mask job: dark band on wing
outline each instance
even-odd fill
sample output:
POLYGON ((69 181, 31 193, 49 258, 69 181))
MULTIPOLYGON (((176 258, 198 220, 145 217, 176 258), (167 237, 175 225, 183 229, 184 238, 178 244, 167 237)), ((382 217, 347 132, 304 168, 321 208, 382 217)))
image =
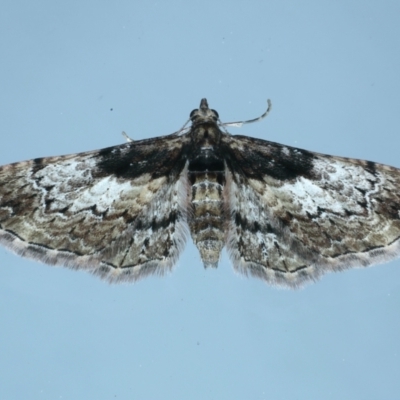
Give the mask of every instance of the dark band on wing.
POLYGON ((299 177, 313 178, 313 172, 315 156, 312 152, 275 143, 243 136, 236 136, 233 138, 241 140, 242 149, 238 150, 237 148, 227 145, 224 148, 227 155, 226 159, 229 166, 234 170, 243 172, 249 178, 255 179, 263 181, 265 175, 269 176, 275 179, 283 181, 293 180, 299 177))
POLYGON ((186 160, 182 155, 182 147, 178 147, 158 146, 156 142, 154 145, 140 145, 143 143, 133 142, 131 143, 107 148, 100 150, 97 156, 99 159, 96 168, 96 172, 93 173, 94 177, 100 177, 112 175, 119 178, 130 179, 134 179, 144 174, 150 174, 154 180, 162 176, 177 175, 183 170, 186 160))

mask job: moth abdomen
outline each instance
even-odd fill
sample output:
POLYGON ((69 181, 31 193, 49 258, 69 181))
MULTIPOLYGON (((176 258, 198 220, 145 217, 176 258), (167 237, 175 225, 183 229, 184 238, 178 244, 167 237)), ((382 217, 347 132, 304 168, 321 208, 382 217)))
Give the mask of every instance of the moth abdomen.
POLYGON ((205 172, 203 173, 198 172, 190 174, 192 183, 191 190, 191 211, 189 221, 190 230, 193 240, 199 251, 205 267, 217 267, 218 262, 224 243, 224 233, 225 217, 223 197, 223 185, 220 183, 224 180, 224 176, 222 172, 205 172))

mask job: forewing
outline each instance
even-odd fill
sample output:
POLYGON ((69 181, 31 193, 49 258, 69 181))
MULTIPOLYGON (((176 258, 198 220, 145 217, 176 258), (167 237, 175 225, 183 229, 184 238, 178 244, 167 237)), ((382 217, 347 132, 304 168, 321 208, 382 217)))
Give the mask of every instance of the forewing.
POLYGON ((324 272, 341 270, 355 266, 365 266, 386 261, 400 254, 400 221, 399 217, 400 203, 400 170, 389 166, 366 161, 324 155, 244 136, 224 136, 224 148, 228 155, 227 162, 231 182, 228 196, 236 196, 237 200, 232 198, 231 220, 228 231, 228 248, 235 268, 242 272, 252 274, 273 283, 296 286, 308 279, 316 279, 324 272))
POLYGON ((173 266, 185 241, 185 198, 182 194, 185 189, 185 161, 182 155, 186 137, 167 136, 139 141, 100 150, 66 156, 43 158, 7 165, 0 168, 0 242, 17 253, 46 263, 86 269, 111 281, 126 279, 134 280, 151 272, 161 272, 173 266))

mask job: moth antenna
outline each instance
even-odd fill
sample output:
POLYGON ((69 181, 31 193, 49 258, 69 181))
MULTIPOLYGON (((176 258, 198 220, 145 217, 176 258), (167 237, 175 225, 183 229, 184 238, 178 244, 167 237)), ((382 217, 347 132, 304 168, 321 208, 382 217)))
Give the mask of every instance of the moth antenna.
POLYGON ((126 132, 122 131, 122 136, 124 136, 127 142, 134 142, 134 140, 127 135, 126 132))
POLYGON ((268 105, 267 109, 261 116, 250 120, 233 122, 225 123, 221 123, 220 126, 225 127, 241 127, 242 125, 260 121, 261 120, 268 116, 272 108, 272 104, 270 99, 267 100, 267 105, 268 105))

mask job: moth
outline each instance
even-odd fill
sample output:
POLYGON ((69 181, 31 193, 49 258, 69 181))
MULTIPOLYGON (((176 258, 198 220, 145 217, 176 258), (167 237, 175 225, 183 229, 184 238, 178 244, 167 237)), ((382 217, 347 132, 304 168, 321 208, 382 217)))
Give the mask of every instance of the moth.
MULTIPOLYGON (((222 251, 225 247, 235 270, 281 286, 296 287, 307 281, 317 279, 326 272, 366 266, 390 260, 400 254, 400 169, 368 161, 324 155, 264 140, 228 133, 225 128, 236 124, 222 124, 216 111, 209 108, 206 99, 202 99, 199 107, 190 113, 190 125, 170 135, 135 141, 99 150, 63 156, 39 158, 0 167, 0 242, 15 253, 50 264, 86 270, 111 282, 134 281, 150 274, 163 274, 175 265, 189 235, 196 245, 205 268, 216 268, 222 251)), ((267 116, 271 104, 261 117, 241 123, 253 122, 267 116)))

